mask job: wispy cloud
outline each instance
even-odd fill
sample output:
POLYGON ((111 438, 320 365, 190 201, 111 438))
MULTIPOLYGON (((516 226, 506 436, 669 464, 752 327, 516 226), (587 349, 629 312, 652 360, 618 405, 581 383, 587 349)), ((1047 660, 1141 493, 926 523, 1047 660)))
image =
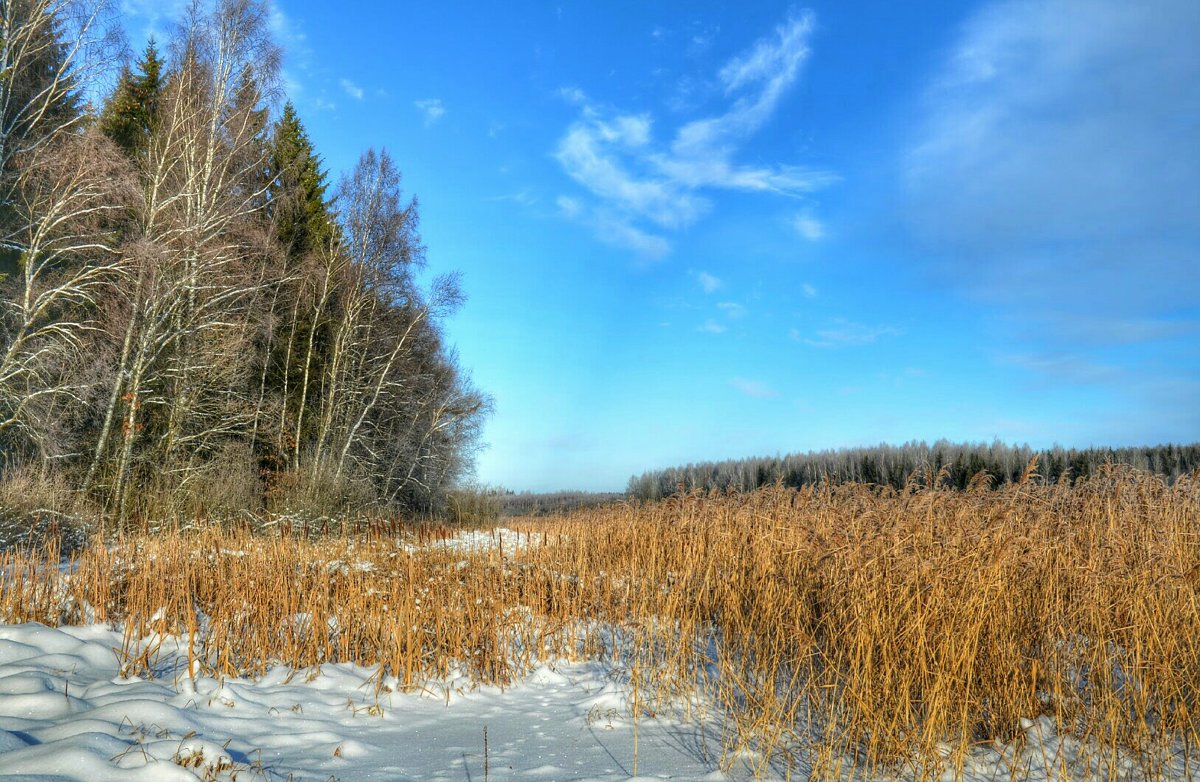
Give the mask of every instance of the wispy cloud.
MULTIPOLYGON (((188 6, 187 0, 120 0, 119 7, 122 20, 132 33, 137 27, 141 27, 140 33, 146 38, 155 37, 161 48, 168 37, 172 24, 181 17, 188 6)), ((279 11, 272 4, 271 12, 272 22, 279 11)), ((278 40, 282 40, 272 24, 272 31, 278 40)), ((134 47, 139 50, 142 42, 134 41, 134 47)))
MULTIPOLYGON (((281 85, 289 99, 316 110, 323 110, 328 101, 318 95, 324 91, 320 86, 310 90, 309 85, 318 80, 314 77, 312 47, 307 35, 300 23, 284 12, 277 2, 270 0, 268 4, 268 26, 274 40, 282 47, 284 54, 284 65, 280 73, 281 85)), ((149 4, 164 8, 181 5, 180 0, 172 0, 163 3, 154 0, 149 4)), ((171 19, 179 18, 178 12, 171 12, 171 19)))
POLYGON ((795 215, 792 221, 792 225, 797 234, 806 240, 812 242, 816 242, 824 238, 826 234, 825 228, 822 222, 815 217, 810 211, 804 211, 795 215))
POLYGON ((695 272, 696 279, 706 294, 711 294, 721 288, 723 284, 721 280, 716 276, 704 271, 695 272))
POLYGON ((814 299, 817 297, 818 293, 817 289, 812 285, 808 283, 804 283, 801 288, 802 295, 808 299, 814 299))
POLYGON ((700 331, 711 334, 721 334, 727 331, 727 327, 711 319, 709 319, 697 329, 700 331))
MULTIPOLYGON (((1100 0, 1007 1, 991 3, 970 17, 926 95, 923 115, 902 161, 907 221, 923 257, 936 259, 936 277, 985 305, 1010 325, 1014 356, 1005 360, 1058 387, 1103 386, 1143 428, 1167 416, 1155 387, 1178 388, 1200 372, 1194 337, 1200 316, 1200 222, 1196 218, 1196 182, 1200 181, 1200 142, 1194 121, 1200 116, 1200 62, 1195 43, 1200 24, 1200 4, 1192 0, 1149 0, 1133 4, 1100 0)), ((1176 430, 1171 439, 1197 436, 1196 415, 1190 431, 1176 430)), ((1096 431, 1109 438, 1115 423, 1096 431)))
POLYGON ((582 213, 582 206, 578 200, 564 195, 559 195, 556 199, 556 204, 561 215, 568 219, 575 219, 582 213))
POLYGON ((580 106, 580 115, 560 140, 554 155, 565 173, 592 195, 589 209, 605 211, 610 226, 616 220, 667 243, 664 233, 690 226, 711 209, 710 191, 732 191, 795 194, 820 189, 836 179, 831 174, 791 165, 742 165, 734 159, 747 140, 771 118, 789 88, 795 83, 809 51, 808 42, 814 24, 811 13, 789 17, 773 33, 724 65, 717 75, 727 104, 724 113, 691 121, 677 128, 668 144, 655 142, 654 118, 648 113, 630 114, 593 105, 578 88, 568 87, 559 92, 565 99, 580 106))
POLYGON ((765 382, 739 377, 730 379, 729 384, 734 388, 746 396, 757 399, 769 399, 776 398, 780 396, 779 392, 765 382))
POLYGON ((446 114, 446 110, 441 99, 437 98, 431 98, 414 101, 414 106, 423 114, 425 127, 429 127, 436 123, 446 114))
POLYGON ((1124 376, 1117 366, 1094 362, 1078 354, 1060 353, 1037 355, 1033 354, 1004 356, 1000 362, 1017 366, 1039 375, 1056 384, 1065 382, 1077 385, 1103 384, 1124 376))
POLYGON ((885 325, 870 326, 840 318, 832 319, 826 328, 818 329, 813 337, 805 337, 797 330, 793 329, 790 334, 794 340, 801 341, 812 347, 829 349, 861 346, 874 343, 881 337, 898 335, 899 331, 894 327, 885 325))
POLYGON ((365 93, 363 89, 347 78, 341 78, 339 83, 345 93, 357 101, 363 101, 365 93))
POLYGON ((730 319, 739 319, 745 316, 746 312, 746 308, 741 303, 724 301, 717 304, 718 309, 730 319))
POLYGON ((1194 44, 1200 25, 1200 4, 1192 0, 1156 0, 1139 3, 1116 3, 1103 0, 992 3, 970 19, 928 92, 923 119, 903 161, 910 224, 916 237, 946 260, 944 278, 1012 312, 1016 318, 1053 313, 1064 327, 1080 319, 1149 320, 1200 302, 1200 276, 1194 272, 1200 252, 1200 221, 1196 220, 1196 182, 1200 180, 1200 147, 1193 120, 1200 115, 1200 60, 1194 44))
POLYGON ((631 250, 641 257, 650 260, 657 260, 668 254, 670 250, 669 242, 662 237, 646 231, 626 221, 619 215, 607 210, 597 210, 590 215, 589 222, 605 243, 631 250))
MULTIPOLYGON (((268 25, 273 38, 286 49, 288 54, 292 56, 301 56, 307 59, 311 54, 311 48, 307 35, 297 22, 290 17, 280 8, 278 3, 271 0, 268 4, 268 25)), ((161 8, 173 8, 181 10, 188 5, 184 0, 169 0, 165 3, 161 0, 152 0, 148 3, 143 3, 161 8)), ((171 13, 174 19, 177 11, 171 13)))
MULTIPOLYGON (((535 205, 540 201, 530 188, 523 188, 514 192, 504 194, 485 198, 484 200, 490 202, 509 202, 518 204, 526 207, 535 205)), ((559 207, 563 208, 560 202, 559 207)))
POLYGON ((567 86, 559 89, 557 95, 568 103, 575 105, 585 105, 587 102, 587 96, 578 86, 567 86))

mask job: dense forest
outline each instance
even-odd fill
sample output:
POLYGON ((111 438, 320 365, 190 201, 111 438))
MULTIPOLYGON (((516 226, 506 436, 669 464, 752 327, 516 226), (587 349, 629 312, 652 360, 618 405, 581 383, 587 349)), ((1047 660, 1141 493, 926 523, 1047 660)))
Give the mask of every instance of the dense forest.
POLYGON ((1048 482, 1089 477, 1107 463, 1125 464, 1172 479, 1200 468, 1200 443, 1185 445, 1162 445, 1153 447, 1068 449, 1058 447, 1037 451, 1025 446, 1012 446, 1001 443, 957 444, 942 440, 930 445, 924 442, 912 442, 898 446, 883 445, 869 448, 854 448, 693 464, 645 473, 631 478, 626 492, 631 499, 652 500, 670 496, 682 490, 747 491, 780 482, 793 488, 827 481, 838 482, 859 482, 901 489, 914 480, 928 484, 936 480, 946 487, 965 489, 976 476, 986 473, 994 484, 1018 481, 1036 455, 1036 474, 1048 482))
POLYGON ((498 511, 500 516, 508 517, 519 516, 554 516, 585 508, 597 507, 623 501, 627 495, 611 492, 565 491, 544 493, 524 492, 516 493, 509 491, 498 496, 498 511))
POLYGON ((278 92, 280 51, 270 36, 268 6, 261 0, 225 0, 190 7, 161 48, 152 39, 137 57, 126 56, 114 6, 101 0, 8 0, 0 4, 0 397, 0 504, 84 509, 120 524, 132 519, 295 507, 327 513, 349 505, 426 512, 443 502, 447 488, 468 470, 490 400, 472 385, 444 338, 442 322, 463 299, 454 276, 426 272, 416 199, 404 195, 398 165, 386 151, 366 151, 352 172, 332 186, 296 109, 278 92))

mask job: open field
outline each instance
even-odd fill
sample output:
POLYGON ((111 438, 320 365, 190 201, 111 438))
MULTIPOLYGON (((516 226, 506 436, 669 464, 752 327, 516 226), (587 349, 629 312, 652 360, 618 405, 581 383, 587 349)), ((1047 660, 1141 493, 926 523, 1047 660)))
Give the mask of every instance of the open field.
MULTIPOLYGON (((497 696, 550 666, 598 664, 620 684, 620 718, 629 725, 698 724, 713 769, 777 778, 939 778, 1189 778, 1199 770, 1197 700, 1200 683, 1200 480, 1188 475, 1171 484, 1121 467, 1074 485, 1041 485, 1034 477, 993 491, 981 479, 965 492, 938 490, 936 475, 899 492, 855 485, 763 490, 747 495, 681 497, 645 506, 610 506, 559 518, 515 520, 510 529, 465 533, 432 526, 409 531, 385 523, 318 537, 280 526, 264 532, 219 525, 97 542, 62 561, 53 546, 0 558, 0 618, 12 624, 110 625, 121 677, 156 678, 170 690, 353 664, 365 671, 364 709, 408 694, 480 686, 497 696)), ((637 729, 620 772, 637 775, 637 729)))

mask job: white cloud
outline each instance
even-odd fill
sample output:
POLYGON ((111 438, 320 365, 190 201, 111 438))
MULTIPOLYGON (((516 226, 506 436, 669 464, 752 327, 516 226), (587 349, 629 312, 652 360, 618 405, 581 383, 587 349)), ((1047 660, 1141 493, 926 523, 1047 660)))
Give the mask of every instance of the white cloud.
MULTIPOLYGON (((269 10, 268 19, 268 26, 274 39, 288 50, 289 54, 301 53, 306 56, 311 54, 306 33, 279 7, 278 3, 272 1, 268 3, 269 10)), ((161 0, 142 0, 142 4, 156 6, 161 9, 165 7, 179 9, 171 14, 171 18, 177 18, 177 14, 187 6, 186 0, 170 0, 166 3, 161 0)))
POLYGON ((614 151, 635 152, 649 143, 649 117, 622 116, 610 122, 597 121, 574 125, 560 143, 556 157, 570 176, 585 186, 604 203, 630 217, 641 218, 664 228, 679 228, 690 224, 709 208, 706 200, 679 188, 668 180, 638 177, 627 165, 635 160, 624 161, 614 151))
POLYGON ((721 334, 727 331, 727 327, 711 319, 709 319, 697 329, 700 331, 712 334, 721 334))
POLYGON ((816 298, 818 294, 817 289, 809 283, 804 283, 801 289, 802 293, 805 298, 812 299, 816 298))
POLYGON ((706 294, 710 294, 722 287, 722 281, 717 277, 707 272, 701 271, 695 274, 697 279, 706 294))
MULTIPOLYGON (((142 36, 147 39, 154 36, 160 48, 160 53, 168 38, 172 23, 182 17, 188 6, 187 0, 122 0, 118 3, 122 22, 131 33, 140 22, 142 36)), ((140 54, 141 42, 133 41, 134 49, 140 54)), ((273 6, 271 17, 273 22, 277 10, 273 6)), ((272 24, 272 33, 276 32, 272 24)))
POLYGON ((441 119, 445 115, 446 110, 441 99, 437 98, 430 98, 421 100, 414 101, 414 106, 423 113, 425 126, 430 127, 441 119))
POLYGON ((655 144, 653 117, 607 110, 589 103, 581 90, 573 87, 560 90, 562 97, 580 106, 580 117, 567 128, 554 153, 563 171, 592 195, 599 209, 607 210, 611 222, 619 221, 648 235, 683 229, 709 212, 712 206, 704 191, 733 191, 795 194, 816 190, 836 180, 831 174, 791 165, 741 165, 734 158, 752 134, 771 118, 787 90, 795 83, 808 52, 807 42, 814 24, 811 13, 791 17, 745 53, 729 61, 718 74, 728 104, 724 113, 689 122, 678 128, 669 144, 655 144))
POLYGON ((558 96, 569 103, 576 105, 584 105, 587 101, 587 96, 581 89, 576 86, 569 86, 558 89, 558 96))
POLYGON ((1194 396, 1181 419, 1165 407, 1157 388, 1182 388, 1200 373, 1195 350, 1200 281, 1200 222, 1196 218, 1196 184, 1200 179, 1200 89, 1200 57, 1196 46, 1200 7, 1196 0, 1037 0, 991 2, 970 16, 925 96, 919 123, 900 163, 906 197, 903 212, 920 256, 934 260, 923 276, 944 282, 990 308, 988 319, 1005 324, 1014 356, 1000 360, 1044 379, 1046 387, 1101 386, 1121 405, 1120 424, 1108 419, 1093 436, 1154 439, 1172 417, 1179 426, 1166 431, 1172 440, 1195 436, 1199 419, 1194 396))
POLYGON ((490 202, 511 202, 527 207, 532 206, 538 203, 539 199, 529 188, 523 188, 514 192, 486 198, 484 200, 490 202))
POLYGON ((340 85, 345 93, 357 101, 362 101, 365 95, 364 90, 349 79, 344 78, 339 81, 340 85))
POLYGON ((597 234, 605 243, 634 251, 637 255, 650 260, 656 260, 665 256, 670 250, 670 243, 664 238, 644 231, 618 217, 604 211, 599 211, 592 216, 592 225, 597 234))
POLYGON ((792 331, 793 339, 801 338, 804 343, 812 347, 825 348, 839 348, 860 346, 874 343, 881 337, 898 335, 898 330, 891 326, 870 326, 840 318, 832 320, 826 328, 817 330, 813 338, 805 338, 796 330, 792 331))
POLYGON ((1064 326, 1098 312, 1117 318, 1147 318, 1194 304, 1200 297, 1200 276, 1193 273, 1200 248, 1200 224, 1196 219, 1195 183, 1200 180, 1200 149, 1194 124, 1200 113, 1200 62, 1195 43, 1200 24, 1200 4, 1192 0, 1149 0, 1133 3, 1098 0, 1009 1, 993 3, 969 19, 949 58, 927 92, 923 118, 902 162, 908 200, 906 216, 917 238, 945 257, 945 278, 1026 318, 1029 308, 1057 312, 1064 326))
POLYGON ((746 310, 744 306, 735 302, 719 302, 717 306, 729 319, 739 319, 746 314, 746 310))
POLYGON ((729 381, 730 385, 743 394, 752 398, 761 399, 766 399, 777 398, 780 393, 765 382, 738 377, 734 377, 729 381))
POLYGON ((812 242, 818 241, 825 237, 825 229, 823 224, 809 212, 805 211, 797 214, 793 217, 792 225, 797 234, 806 240, 812 242))
POLYGON ((1001 362, 1017 366, 1029 371, 1042 375, 1056 383, 1066 382, 1078 385, 1101 384, 1114 380, 1122 379, 1126 376, 1116 366, 1099 363, 1079 355, 1063 353, 1050 355, 1013 355, 1000 358, 1001 362))
MULTIPOLYGON (((280 72, 281 83, 288 98, 298 103, 303 100, 306 93, 316 92, 320 89, 306 89, 314 80, 312 67, 313 53, 308 37, 297 21, 288 16, 274 0, 268 0, 268 26, 272 37, 283 49, 285 67, 280 72)), ((155 0, 151 4, 163 8, 186 5, 178 0, 171 0, 165 3, 155 0)), ((315 110, 322 110, 321 99, 308 103, 315 110)), ((180 18, 181 9, 169 15, 172 20, 180 18)))
POLYGON ((556 205, 561 216, 572 221, 589 226, 599 240, 612 246, 633 251, 639 257, 650 260, 656 260, 665 256, 670 250, 670 245, 666 239, 646 232, 603 209, 585 210, 577 199, 561 195, 556 198, 556 205))
POLYGON ((581 215, 582 207, 578 200, 564 195, 559 195, 556 199, 556 204, 559 208, 560 214, 569 219, 576 219, 581 215))

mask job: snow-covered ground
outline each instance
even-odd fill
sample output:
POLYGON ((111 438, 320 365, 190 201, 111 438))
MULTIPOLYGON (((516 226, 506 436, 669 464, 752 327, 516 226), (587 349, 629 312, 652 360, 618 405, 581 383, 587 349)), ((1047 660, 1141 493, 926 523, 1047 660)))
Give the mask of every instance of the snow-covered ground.
MULTIPOLYGON (((345 665, 324 665, 318 677, 276 669, 260 680, 199 678, 193 683, 186 675, 186 651, 167 638, 157 667, 165 674, 156 680, 120 679, 113 648, 121 645, 121 634, 100 626, 52 628, 37 624, 0 625, 0 778, 45 782, 162 781, 210 779, 318 781, 485 780, 625 780, 634 776, 634 732, 624 692, 598 663, 580 663, 541 668, 511 688, 470 687, 465 680, 451 680, 427 687, 425 693, 377 693, 370 669, 345 665)), ((715 767, 719 747, 707 747, 699 726, 645 717, 638 722, 637 776, 649 779, 726 779, 715 767)))

